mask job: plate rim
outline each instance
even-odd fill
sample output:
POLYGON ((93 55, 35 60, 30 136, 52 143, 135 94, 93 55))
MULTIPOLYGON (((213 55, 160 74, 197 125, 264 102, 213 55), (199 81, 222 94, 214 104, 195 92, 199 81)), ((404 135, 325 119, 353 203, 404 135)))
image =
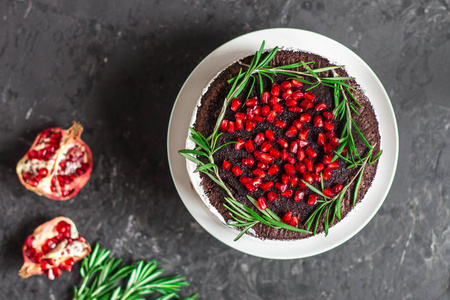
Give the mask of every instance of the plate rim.
MULTIPOLYGON (((332 39, 323 35, 306 30, 290 28, 274 28, 255 31, 237 37, 218 47, 202 60, 189 75, 181 88, 172 107, 167 134, 167 152, 170 172, 177 191, 183 203, 199 225, 214 237, 234 249, 253 256, 272 259, 298 259, 320 254, 330 250, 346 242, 364 228, 374 217, 384 202, 392 185, 396 172, 398 161, 399 142, 398 137, 398 128, 394 110, 389 97, 381 82, 371 68, 355 53, 347 47, 332 39), (326 238, 321 234, 306 239, 293 241, 264 241, 247 235, 243 235, 244 241, 224 240, 224 236, 218 236, 216 230, 218 225, 223 227, 237 235, 236 231, 219 222, 217 218, 209 220, 205 219, 204 213, 197 211, 199 205, 193 205, 187 200, 186 187, 181 185, 180 180, 175 172, 178 168, 172 162, 177 159, 172 155, 180 155, 176 152, 184 147, 184 138, 182 147, 174 151, 171 140, 173 136, 174 117, 181 102, 181 98, 195 76, 204 68, 206 63, 222 51, 227 51, 227 47, 231 48, 236 44, 244 42, 252 43, 255 39, 260 43, 252 51, 258 50, 262 40, 261 35, 272 37, 293 34, 299 37, 316 39, 330 43, 350 55, 364 70, 371 79, 370 84, 376 84, 375 88, 387 101, 382 104, 387 108, 392 132, 393 143, 394 153, 389 157, 393 158, 393 162, 384 192, 377 204, 367 218, 360 223, 350 234, 346 234, 336 241, 330 237, 334 229, 359 210, 360 203, 340 222, 331 228, 329 234, 326 238), (326 240, 325 245, 319 249, 309 249, 300 253, 292 253, 293 249, 304 246, 312 239, 320 239, 322 235, 326 240), (272 251, 254 251, 259 247, 270 247, 272 251), (281 252, 274 252, 272 248, 277 248, 279 244, 281 252), (282 251, 287 247, 289 251, 282 251), (208 223, 215 224, 211 227, 208 223)), ((207 211, 206 215, 211 219, 212 214, 206 207, 199 195, 195 195, 207 211)), ((374 103, 371 98, 380 127, 382 125, 374 103)), ((192 100, 194 109, 200 96, 192 100)), ((266 39, 266 48, 270 49, 273 42, 268 43, 266 39)), ((275 43, 279 46, 286 47, 285 43, 275 43)), ((299 49, 307 52, 318 53, 307 49, 299 49)), ((185 130, 185 139, 189 131, 186 126, 185 130)), ((186 164, 184 163, 183 168, 187 176, 186 164)), ((379 168, 375 179, 380 176, 379 168)), ((334 59, 319 53, 332 61, 334 59)), ((244 56, 238 56, 228 64, 239 58, 244 56)), ((357 78, 359 84, 363 87, 359 78, 357 78)), ((208 83, 212 78, 206 78, 208 83)), ((202 92, 206 85, 201 87, 202 92)), ((374 188, 372 185, 368 192, 374 188)), ((189 113, 188 120, 192 117, 189 113)), ((245 52, 242 50, 235 53, 245 52)), ((384 144, 382 135, 382 145, 384 144)))

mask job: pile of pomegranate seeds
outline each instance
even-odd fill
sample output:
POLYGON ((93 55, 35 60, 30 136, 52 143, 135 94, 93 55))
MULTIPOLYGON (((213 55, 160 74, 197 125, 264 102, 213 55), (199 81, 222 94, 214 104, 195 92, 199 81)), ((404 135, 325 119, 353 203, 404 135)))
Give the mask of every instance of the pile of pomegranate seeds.
MULTIPOLYGON (((234 148, 240 151, 245 151, 248 155, 233 166, 231 162, 223 161, 223 170, 232 172, 246 188, 251 195, 260 189, 265 192, 264 197, 258 197, 258 207, 265 210, 270 202, 292 200, 296 202, 305 201, 312 206, 316 204, 319 196, 311 192, 302 181, 312 184, 320 183, 323 177, 325 187, 327 181, 331 179, 334 170, 338 169, 340 165, 339 159, 332 162, 333 154, 339 144, 339 138, 335 133, 334 116, 330 108, 310 91, 304 92, 302 83, 296 80, 292 80, 273 84, 269 92, 264 92, 260 98, 254 97, 243 101, 237 98, 231 100, 231 109, 234 113, 234 120, 223 120, 220 127, 221 132, 234 133, 241 130, 254 133, 252 139, 245 140, 241 137, 237 138, 234 148), (286 114, 296 114, 295 120, 290 124, 283 120, 286 114), (259 123, 268 123, 270 128, 263 131, 257 131, 259 123), (319 133, 311 134, 313 128, 318 128, 313 131, 319 133)), ((333 187, 328 187, 323 191, 328 198, 337 195, 342 189, 342 185, 338 184, 333 187)), ((292 216, 292 212, 288 211, 282 221, 296 227, 299 222, 299 216, 292 216)))
POLYGON ((70 129, 66 130, 59 128, 52 128, 42 131, 38 136, 28 152, 19 162, 17 166, 17 173, 23 185, 28 189, 54 200, 66 200, 76 195, 89 179, 92 169, 92 155, 90 149, 80 138, 81 133, 83 129, 79 123, 75 123, 70 129))
POLYGON ((48 279, 54 279, 60 276, 63 270, 71 272, 74 264, 86 256, 91 250, 89 245, 85 239, 79 235, 73 223, 70 219, 62 217, 58 217, 43 224, 36 229, 33 234, 27 237, 23 247, 24 264, 22 268, 19 272, 20 276, 25 278, 34 275, 45 274, 48 279))

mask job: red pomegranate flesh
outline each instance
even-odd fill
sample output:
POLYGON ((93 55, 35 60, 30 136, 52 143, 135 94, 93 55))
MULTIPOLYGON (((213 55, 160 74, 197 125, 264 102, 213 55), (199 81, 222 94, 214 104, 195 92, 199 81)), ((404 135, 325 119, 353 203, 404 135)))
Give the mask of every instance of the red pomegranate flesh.
POLYGON ((33 234, 27 237, 22 250, 24 261, 23 265, 19 272, 19 276, 26 278, 33 275, 45 274, 47 278, 52 280, 60 276, 63 270, 70 272, 74 264, 82 259, 90 253, 91 249, 87 241, 79 234, 75 225, 71 219, 64 217, 57 217, 41 225, 34 230, 33 234))
POLYGON ((28 189, 39 195, 42 195, 53 200, 67 200, 75 196, 90 178, 92 171, 92 154, 88 146, 80 138, 83 128, 78 122, 74 122, 73 126, 66 130, 59 128, 50 128, 43 131, 38 135, 27 154, 18 162, 16 170, 21 183, 28 189))

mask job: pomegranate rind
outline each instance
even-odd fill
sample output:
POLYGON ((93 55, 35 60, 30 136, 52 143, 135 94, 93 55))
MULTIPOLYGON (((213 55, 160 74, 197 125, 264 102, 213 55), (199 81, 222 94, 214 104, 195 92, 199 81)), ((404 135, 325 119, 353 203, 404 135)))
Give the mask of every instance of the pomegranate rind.
MULTIPOLYGON (((90 179, 93 167, 92 152, 86 143, 80 139, 83 128, 79 122, 73 122, 73 126, 66 130, 59 128, 50 128, 43 131, 38 134, 29 150, 34 149, 39 142, 40 138, 45 131, 61 132, 64 138, 61 142, 61 145, 65 144, 69 145, 75 142, 84 148, 86 154, 88 167, 83 175, 76 177, 72 184, 74 191, 66 196, 50 192, 45 192, 43 189, 43 185, 39 183, 35 188, 25 181, 22 176, 24 162, 29 159, 26 153, 19 161, 16 167, 16 172, 22 185, 29 190, 40 196, 43 196, 56 201, 63 201, 68 200, 77 195, 90 179)), ((45 177, 51 177, 51 174, 45 177)), ((61 146, 58 151, 63 148, 61 146)))
MULTIPOLYGON (((45 242, 45 241, 58 235, 56 227, 59 222, 64 221, 71 225, 71 236, 82 238, 82 244, 83 248, 81 252, 72 256, 51 257, 54 261, 54 266, 58 266, 68 259, 73 259, 74 263, 78 262, 88 255, 91 251, 91 248, 89 244, 84 238, 80 236, 74 223, 70 218, 59 216, 37 227, 29 237, 34 237, 33 243, 33 247, 39 249, 45 242)), ((18 273, 19 276, 23 278, 27 278, 31 276, 44 274, 44 271, 41 266, 40 263, 32 261, 26 254, 27 246, 25 242, 22 249, 22 252, 24 263, 18 273)), ((56 253, 54 250, 46 254, 47 255, 56 253)))

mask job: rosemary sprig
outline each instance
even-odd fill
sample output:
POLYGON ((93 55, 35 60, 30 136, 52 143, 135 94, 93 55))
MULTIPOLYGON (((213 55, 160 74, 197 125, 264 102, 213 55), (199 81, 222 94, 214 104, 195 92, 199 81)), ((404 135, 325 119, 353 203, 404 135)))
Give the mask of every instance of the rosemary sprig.
POLYGON ((193 300, 197 299, 198 293, 186 298, 181 298, 177 293, 182 287, 190 285, 184 278, 178 275, 172 276, 160 277, 165 270, 157 268, 158 263, 153 260, 146 262, 140 261, 132 265, 124 265, 121 259, 109 258, 111 250, 101 249, 98 242, 90 255, 83 259, 80 272, 83 279, 79 288, 74 287, 74 300, 121 300, 144 299, 143 296, 159 292, 160 296, 156 299, 178 299, 193 300), (125 286, 121 285, 126 278, 128 278, 125 286))
MULTIPOLYGON (((351 92, 354 88, 346 82, 355 79, 351 77, 340 77, 335 70, 344 66, 332 66, 314 69, 309 66, 315 62, 299 62, 282 66, 271 66, 270 63, 278 51, 278 47, 274 48, 263 57, 265 41, 258 50, 255 54, 250 64, 246 64, 241 61, 237 62, 247 70, 240 70, 237 76, 227 82, 232 85, 227 96, 224 100, 223 105, 211 135, 206 138, 200 133, 191 128, 191 139, 198 147, 194 150, 180 150, 179 153, 187 159, 199 165, 196 171, 203 172, 226 191, 229 197, 225 197, 226 202, 225 206, 231 213, 236 223, 230 225, 244 228, 234 240, 237 240, 252 227, 259 223, 276 228, 283 228, 295 231, 308 232, 315 220, 314 233, 315 235, 320 217, 325 212, 325 234, 328 234, 329 224, 329 217, 332 216, 331 225, 334 224, 335 217, 341 218, 340 209, 342 200, 350 184, 343 188, 340 194, 331 199, 325 197, 321 191, 309 184, 305 183, 310 189, 323 196, 324 200, 319 200, 319 204, 306 222, 307 230, 302 230, 285 224, 270 210, 260 211, 260 215, 253 210, 237 201, 219 176, 218 168, 214 161, 213 154, 221 148, 231 143, 227 143, 217 148, 216 143, 220 135, 218 132, 226 111, 232 99, 239 96, 251 82, 247 97, 251 94, 256 81, 259 81, 260 93, 263 94, 263 78, 268 78, 273 83, 272 76, 284 75, 309 85, 307 91, 323 84, 334 89, 335 107, 333 114, 341 119, 345 118, 345 126, 341 136, 340 143, 333 159, 341 158, 349 164, 349 168, 359 166, 357 181, 353 202, 355 204, 364 169, 367 163, 372 164, 380 157, 382 150, 372 159, 373 148, 365 138, 352 118, 352 112, 358 114, 357 108, 361 106, 354 97, 351 92), (369 149, 369 156, 361 158, 356 149, 353 128, 369 149), (196 158, 197 154, 208 158, 209 162, 205 163, 196 158), (333 77, 326 77, 320 76, 321 72, 333 72, 333 77), (341 155, 344 147, 348 148, 346 156, 341 155), (348 94, 355 103, 349 102, 348 94), (305 71, 297 71, 302 67, 305 71)), ((259 209, 253 198, 247 196, 250 201, 259 209)))

